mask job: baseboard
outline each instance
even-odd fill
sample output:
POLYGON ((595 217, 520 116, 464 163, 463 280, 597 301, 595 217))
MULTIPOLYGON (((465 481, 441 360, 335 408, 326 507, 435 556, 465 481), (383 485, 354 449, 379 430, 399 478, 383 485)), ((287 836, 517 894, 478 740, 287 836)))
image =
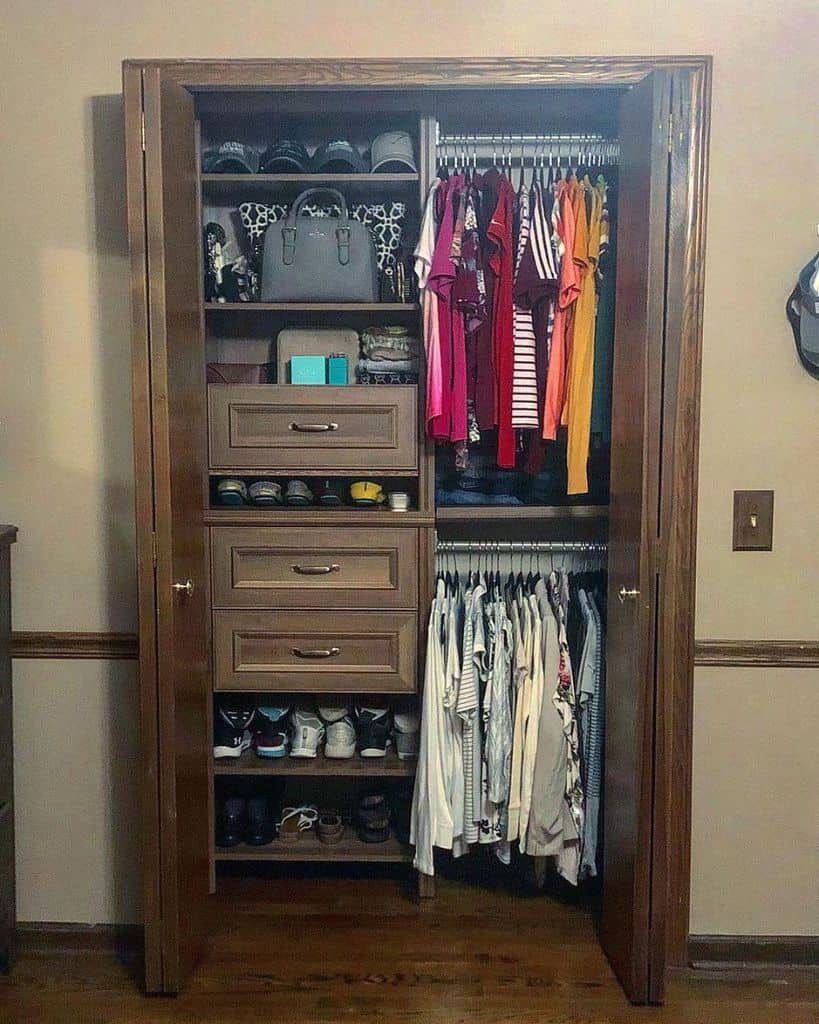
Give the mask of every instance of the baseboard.
POLYGON ((141 948, 143 937, 143 928, 139 925, 90 924, 55 922, 18 922, 17 926, 20 945, 28 951, 38 950, 52 953, 67 952, 112 952, 135 951, 141 948))
POLYGON ((731 967, 761 965, 790 966, 808 966, 819 965, 819 936, 754 936, 732 935, 690 935, 688 942, 688 957, 692 967, 712 967, 720 965, 731 967))

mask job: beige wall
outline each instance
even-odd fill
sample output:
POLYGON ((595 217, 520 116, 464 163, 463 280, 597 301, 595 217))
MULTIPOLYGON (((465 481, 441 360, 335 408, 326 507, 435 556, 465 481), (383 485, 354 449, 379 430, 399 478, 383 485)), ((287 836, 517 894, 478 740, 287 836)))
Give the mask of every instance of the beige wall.
MULTIPOLYGON (((8 257, 1 287, 5 339, 0 405, 3 518, 22 527, 15 555, 15 621, 21 629, 117 630, 134 628, 127 268, 123 210, 122 133, 119 114, 120 62, 125 57, 500 55, 619 53, 712 53, 715 63, 702 420, 698 635, 713 638, 816 637, 815 580, 819 567, 819 524, 815 488, 819 473, 819 388, 796 365, 781 308, 795 275, 817 247, 819 148, 809 110, 817 76, 816 40, 819 22, 815 0, 665 0, 587 0, 583 7, 495 2, 477 16, 475 4, 454 0, 443 32, 438 3, 317 2, 303 6, 260 0, 224 5, 191 0, 144 0, 140 4, 7 0, 1 44, 3 69, 2 226, 8 257), (731 491, 738 487, 776 488, 776 550, 763 556, 730 553, 731 491)), ((810 740, 819 716, 819 672, 706 670, 697 672, 692 930, 698 932, 819 933, 817 908, 798 889, 817 873, 805 815, 817 785, 810 740)), ((133 669, 120 665, 18 663, 15 688, 21 918, 60 920, 128 920, 138 915, 133 813, 136 713, 133 669)))

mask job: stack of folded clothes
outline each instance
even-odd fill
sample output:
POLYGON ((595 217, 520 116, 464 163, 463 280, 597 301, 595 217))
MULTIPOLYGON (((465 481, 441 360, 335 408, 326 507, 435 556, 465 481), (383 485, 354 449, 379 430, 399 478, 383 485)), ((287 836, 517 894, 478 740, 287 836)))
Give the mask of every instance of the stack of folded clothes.
POLYGON ((357 369, 357 376, 359 384, 417 384, 419 375, 419 340, 410 336, 407 328, 395 326, 380 326, 364 329, 361 338, 361 356, 357 369))
POLYGON ((441 506, 462 505, 524 505, 520 495, 524 479, 523 473, 514 470, 501 469, 497 466, 494 452, 488 448, 470 450, 468 466, 463 470, 455 469, 454 457, 440 448, 436 468, 436 503, 441 506))

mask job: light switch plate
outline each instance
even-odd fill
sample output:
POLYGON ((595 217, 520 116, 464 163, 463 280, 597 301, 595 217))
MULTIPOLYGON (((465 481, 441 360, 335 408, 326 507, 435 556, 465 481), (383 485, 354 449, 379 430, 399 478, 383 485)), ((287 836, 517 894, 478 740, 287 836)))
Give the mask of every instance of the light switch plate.
POLYGON ((774 494, 773 490, 734 491, 733 542, 733 551, 772 551, 774 494))

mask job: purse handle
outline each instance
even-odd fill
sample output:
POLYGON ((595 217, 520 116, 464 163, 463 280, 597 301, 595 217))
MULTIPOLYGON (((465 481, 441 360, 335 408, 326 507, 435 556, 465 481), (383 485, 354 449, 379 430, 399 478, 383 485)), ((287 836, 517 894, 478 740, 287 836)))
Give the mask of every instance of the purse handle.
POLYGON ((292 265, 295 260, 297 231, 296 224, 304 206, 309 198, 318 194, 332 196, 339 205, 341 212, 336 230, 339 263, 346 266, 350 261, 350 239, 349 216, 346 200, 342 193, 329 187, 315 187, 303 191, 294 201, 282 230, 283 248, 282 260, 284 265, 292 265))

